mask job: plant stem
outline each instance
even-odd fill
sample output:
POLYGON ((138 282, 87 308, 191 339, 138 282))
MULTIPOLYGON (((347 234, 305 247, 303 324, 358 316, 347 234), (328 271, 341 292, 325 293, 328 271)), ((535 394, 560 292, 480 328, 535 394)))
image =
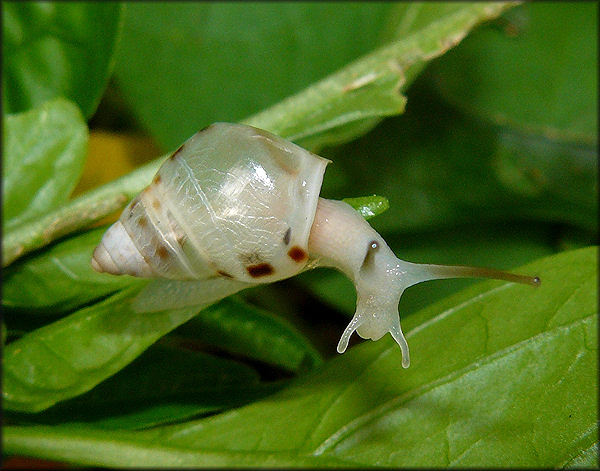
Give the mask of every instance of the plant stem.
POLYGON ((56 210, 36 220, 26 223, 10 231, 3 240, 2 253, 2 266, 5 267, 18 258, 70 233, 83 229, 106 216, 125 207, 128 202, 147 185, 166 157, 165 155, 121 177, 98 188, 89 191, 75 198, 56 210))
MULTIPOLYGON (((311 145, 339 143, 365 131, 383 117, 398 114, 403 111, 406 99, 400 92, 427 62, 457 44, 476 24, 496 16, 517 3, 473 4, 458 11, 445 22, 432 24, 419 31, 419 39, 414 35, 405 36, 351 63, 311 86, 263 111, 245 119, 242 123, 259 127, 287 139, 298 141, 319 136, 311 145), (342 138, 340 134, 333 142, 328 142, 327 132, 345 127, 346 135, 342 138)), ((121 208, 148 184, 165 157, 161 157, 114 181, 81 195, 40 219, 23 224, 5 235, 2 249, 2 267, 7 266, 18 258, 70 233, 84 228, 121 208)))

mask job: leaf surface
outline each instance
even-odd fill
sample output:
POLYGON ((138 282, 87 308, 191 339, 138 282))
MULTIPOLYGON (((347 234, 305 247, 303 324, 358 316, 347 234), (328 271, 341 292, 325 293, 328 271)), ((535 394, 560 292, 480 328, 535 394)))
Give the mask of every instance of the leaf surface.
POLYGON ((343 466, 494 466, 559 467, 570 463, 597 466, 597 433, 597 247, 562 253, 536 262, 520 270, 538 272, 543 281, 540 289, 493 281, 481 283, 442 301, 412 317, 404 324, 414 360, 409 370, 400 369, 400 352, 389 336, 377 342, 365 342, 267 400, 256 402, 240 409, 201 420, 139 432, 101 431, 64 426, 50 427, 5 427, 4 439, 5 451, 47 458, 59 457, 79 464, 156 466, 160 465, 343 466))
POLYGON ((67 200, 76 184, 83 167, 87 143, 87 128, 77 107, 65 99, 60 98, 45 103, 38 108, 22 113, 7 116, 3 123, 4 136, 3 145, 3 228, 5 234, 18 225, 55 209, 67 200))
MULTIPOLYGON (((3 369, 3 404, 6 411, 38 412, 59 402, 81 395, 124 368, 156 341, 196 315, 203 306, 174 310, 167 310, 150 313, 138 313, 131 309, 130 302, 140 289, 140 285, 129 287, 98 303, 31 332, 12 342, 4 348, 3 369)), ((291 371, 310 369, 321 362, 319 354, 300 334, 287 323, 265 311, 251 307, 240 301, 226 299, 202 311, 202 318, 194 320, 188 330, 184 326, 177 334, 187 342, 197 342, 233 352, 238 355, 276 365, 291 371)))
POLYGON ((374 125, 379 117, 400 113, 405 103, 398 90, 420 71, 425 63, 459 42, 475 25, 500 13, 509 3, 449 4, 430 4, 425 2, 412 4, 346 3, 338 4, 284 3, 275 5, 257 4, 238 5, 220 4, 130 4, 116 74, 125 96, 140 120, 166 149, 173 149, 199 129, 215 121, 247 122, 287 138, 301 140, 320 132, 319 140, 303 141, 306 146, 349 140, 374 125), (379 48, 380 53, 360 64, 345 65, 379 48), (271 107, 281 101, 281 105, 252 118, 258 111, 271 107), (394 40, 387 48, 380 46, 394 40), (249 23, 253 24, 251 31, 245 26, 249 23), (341 68, 341 72, 326 76, 341 68))
POLYGON ((598 4, 591 2, 572 4, 526 3, 504 14, 494 27, 483 28, 471 36, 434 66, 437 84, 444 95, 470 113, 504 125, 524 129, 533 134, 543 135, 551 139, 592 144, 597 143, 598 114, 595 105, 598 99, 598 42, 591 39, 598 34, 598 4))
POLYGON ((99 273, 91 268, 91 260, 93 252, 108 227, 101 227, 66 239, 51 245, 45 250, 27 258, 20 260, 6 269, 4 273, 2 304, 5 308, 23 310, 30 314, 51 315, 70 311, 79 308, 92 301, 125 288, 130 285, 143 283, 143 280, 127 276, 117 277, 99 273))
POLYGON ((592 39, 598 36, 598 4, 591 2, 573 4, 526 3, 506 13, 495 27, 481 28, 432 67, 433 80, 441 94, 475 121, 491 123, 497 130, 497 145, 492 154, 492 166, 496 179, 513 196, 530 199, 541 199, 542 203, 527 209, 540 217, 554 217, 558 213, 573 213, 573 219, 585 211, 591 227, 597 229, 598 195, 598 113, 598 42, 592 39), (543 200, 553 201, 549 208, 543 200))
POLYGON ((284 380, 277 384, 259 384, 259 374, 249 365, 200 352, 186 350, 175 343, 162 341, 150 348, 124 369, 98 385, 87 393, 63 402, 35 415, 22 413, 5 413, 8 420, 39 424, 75 424, 105 429, 136 429, 177 422, 187 418, 216 412, 245 404, 268 394, 283 386, 284 380))
POLYGON ((61 2, 7 2, 2 4, 3 42, 3 72, 2 76, 3 110, 9 113, 21 112, 39 106, 47 100, 59 97, 65 97, 77 103, 86 118, 90 118, 95 111, 112 71, 115 49, 123 22, 123 5, 115 2, 89 3, 61 2))

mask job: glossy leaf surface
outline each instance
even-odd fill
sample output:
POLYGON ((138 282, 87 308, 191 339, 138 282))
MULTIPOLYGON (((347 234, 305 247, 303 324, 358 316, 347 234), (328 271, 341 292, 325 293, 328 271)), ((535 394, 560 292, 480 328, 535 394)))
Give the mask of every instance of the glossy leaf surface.
POLYGON ((64 2, 2 2, 3 40, 3 75, 3 111, 10 113, 21 112, 40 105, 47 100, 63 96, 77 103, 85 117, 89 118, 94 112, 110 76, 114 60, 114 53, 123 21, 123 5, 115 2, 89 3, 64 2))
POLYGON ((538 272, 543 281, 540 289, 506 283, 484 282, 432 306, 411 319, 405 326, 413 360, 410 370, 399 369, 400 351, 390 338, 362 344, 274 396, 237 410, 198 421, 140 432, 103 432, 77 427, 6 427, 4 438, 6 450, 49 458, 59 456, 78 463, 108 466, 185 464, 189 465, 318 466, 485 466, 561 467, 574 463, 597 467, 597 348, 597 248, 588 248, 543 259, 521 270, 538 272), (111 453, 100 453, 110 446, 111 453))
POLYGON ((3 120, 3 228, 5 233, 23 222, 55 209, 68 199, 80 175, 84 160, 87 142, 87 129, 80 112, 74 104, 63 99, 58 99, 44 103, 38 108, 24 113, 9 115, 3 120))

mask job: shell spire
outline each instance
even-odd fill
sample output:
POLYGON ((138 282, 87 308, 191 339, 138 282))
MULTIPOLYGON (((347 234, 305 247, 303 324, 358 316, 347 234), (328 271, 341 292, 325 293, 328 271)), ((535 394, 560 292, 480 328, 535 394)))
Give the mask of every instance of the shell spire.
POLYGON ((389 332, 402 350, 402 365, 407 368, 410 362, 408 346, 400 325, 398 303, 405 289, 417 283, 439 278, 470 277, 492 278, 538 286, 540 278, 522 276, 485 268, 415 264, 398 259, 380 235, 347 203, 319 198, 324 171, 329 161, 269 132, 239 124, 217 123, 203 129, 190 138, 165 161, 149 185, 125 208, 118 221, 109 228, 94 252, 91 263, 94 270, 115 275, 123 274, 156 280, 142 289, 132 303, 133 310, 145 312, 192 306, 205 306, 242 289, 287 278, 319 265, 336 267, 355 283, 357 295, 356 313, 342 335, 337 347, 338 352, 344 353, 355 330, 360 337, 377 340, 389 332))
POLYGON ((133 276, 144 278, 150 278, 154 276, 152 268, 147 264, 124 227, 121 221, 118 221, 111 226, 103 236, 101 241, 94 251, 91 263, 93 268, 100 273, 108 273, 114 275, 120 275, 127 274, 133 276))

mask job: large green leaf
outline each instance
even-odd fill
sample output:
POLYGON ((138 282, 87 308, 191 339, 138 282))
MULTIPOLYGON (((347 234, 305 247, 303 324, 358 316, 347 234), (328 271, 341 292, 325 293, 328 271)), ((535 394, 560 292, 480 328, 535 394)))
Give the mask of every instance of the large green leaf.
POLYGON ((427 467, 460 466, 531 467, 598 466, 597 395, 597 248, 589 248, 551 256, 520 269, 539 273, 543 284, 539 288, 489 281, 470 288, 415 315, 404 325, 414 358, 410 370, 400 369, 401 352, 389 336, 377 342, 365 342, 274 396, 234 411, 197 421, 140 432, 113 431, 105 432, 67 425, 52 427, 5 427, 4 438, 5 452, 100 466, 284 466, 393 466, 427 467))
POLYGON ((72 103, 64 99, 60 98, 45 103, 37 108, 24 113, 7 116, 3 122, 3 229, 6 233, 20 224, 55 209, 68 199, 79 178, 84 162, 87 145, 87 129, 79 109, 72 103))
POLYGON ((346 140, 374 124, 373 117, 400 112, 402 101, 398 102, 398 88, 418 73, 424 64, 458 42, 474 25, 499 13, 506 4, 352 3, 319 4, 294 2, 278 4, 234 4, 204 3, 134 4, 130 6, 115 74, 127 100, 140 120, 166 149, 174 148, 199 128, 216 121, 239 121, 299 91, 362 55, 393 39, 399 39, 394 53, 382 64, 375 63, 353 75, 342 85, 338 81, 314 90, 309 101, 287 102, 285 115, 275 109, 280 122, 274 127, 264 126, 264 117, 256 124, 281 136, 299 138, 299 132, 317 129, 336 115, 346 115, 346 120, 330 123, 330 127, 346 125, 344 132, 336 132, 346 140), (310 126, 302 126, 296 118, 322 94, 332 94, 327 106, 313 107, 310 126), (389 89, 387 94, 377 92, 383 87, 389 89), (342 99, 336 100, 342 90, 342 99))
POLYGON ((2 50, 3 71, 2 76, 3 110, 10 113, 21 112, 40 105, 46 100, 63 96, 77 103, 87 119, 94 113, 112 70, 114 52, 123 20, 123 5, 111 2, 91 3, 61 2, 2 2, 3 35, 2 50))
POLYGON ((554 139, 597 144, 598 56, 598 4, 594 2, 564 3, 535 2, 522 5, 504 15, 503 28, 483 28, 436 64, 436 81, 446 97, 470 112, 502 124, 524 128, 530 132, 554 139))
POLYGON ((150 348, 124 369, 84 394, 56 405, 39 414, 6 413, 4 419, 28 423, 47 424, 75 423, 108 429, 122 428, 133 429, 153 426, 163 423, 172 423, 187 418, 215 412, 247 403, 282 387, 284 383, 275 385, 259 384, 258 372, 247 365, 199 352, 187 351, 173 343, 162 342, 150 348))
POLYGON ((492 123, 497 126, 498 139, 492 162, 497 180, 511 193, 518 197, 551 199, 555 202, 552 208, 539 207, 536 216, 548 217, 549 209, 555 214, 572 212, 576 215, 584 208, 590 211, 590 225, 597 226, 598 177, 597 142, 598 117, 597 113, 598 89, 598 4, 593 2, 553 4, 541 2, 522 5, 504 16, 503 28, 482 28, 433 66, 434 79, 441 93, 477 121, 492 123))
POLYGON ((323 5, 311 3, 169 3, 129 3, 116 72, 118 82, 130 104, 143 123, 166 149, 173 148, 207 123, 218 121, 238 121, 281 100, 380 44, 390 34, 385 21, 394 4, 372 4, 350 3, 323 5))
MULTIPOLYGON (((84 393, 122 369, 160 338, 196 315, 204 306, 139 314, 131 309, 130 301, 141 287, 132 286, 95 305, 80 310, 71 315, 29 333, 5 346, 3 357, 3 405, 6 410, 32 412, 43 410, 57 403, 84 393)), ((318 354, 295 329, 283 320, 233 299, 226 299, 202 311, 202 317, 191 324, 189 333, 184 327, 179 333, 181 337, 225 350, 290 370, 308 369, 321 362, 318 354)))

